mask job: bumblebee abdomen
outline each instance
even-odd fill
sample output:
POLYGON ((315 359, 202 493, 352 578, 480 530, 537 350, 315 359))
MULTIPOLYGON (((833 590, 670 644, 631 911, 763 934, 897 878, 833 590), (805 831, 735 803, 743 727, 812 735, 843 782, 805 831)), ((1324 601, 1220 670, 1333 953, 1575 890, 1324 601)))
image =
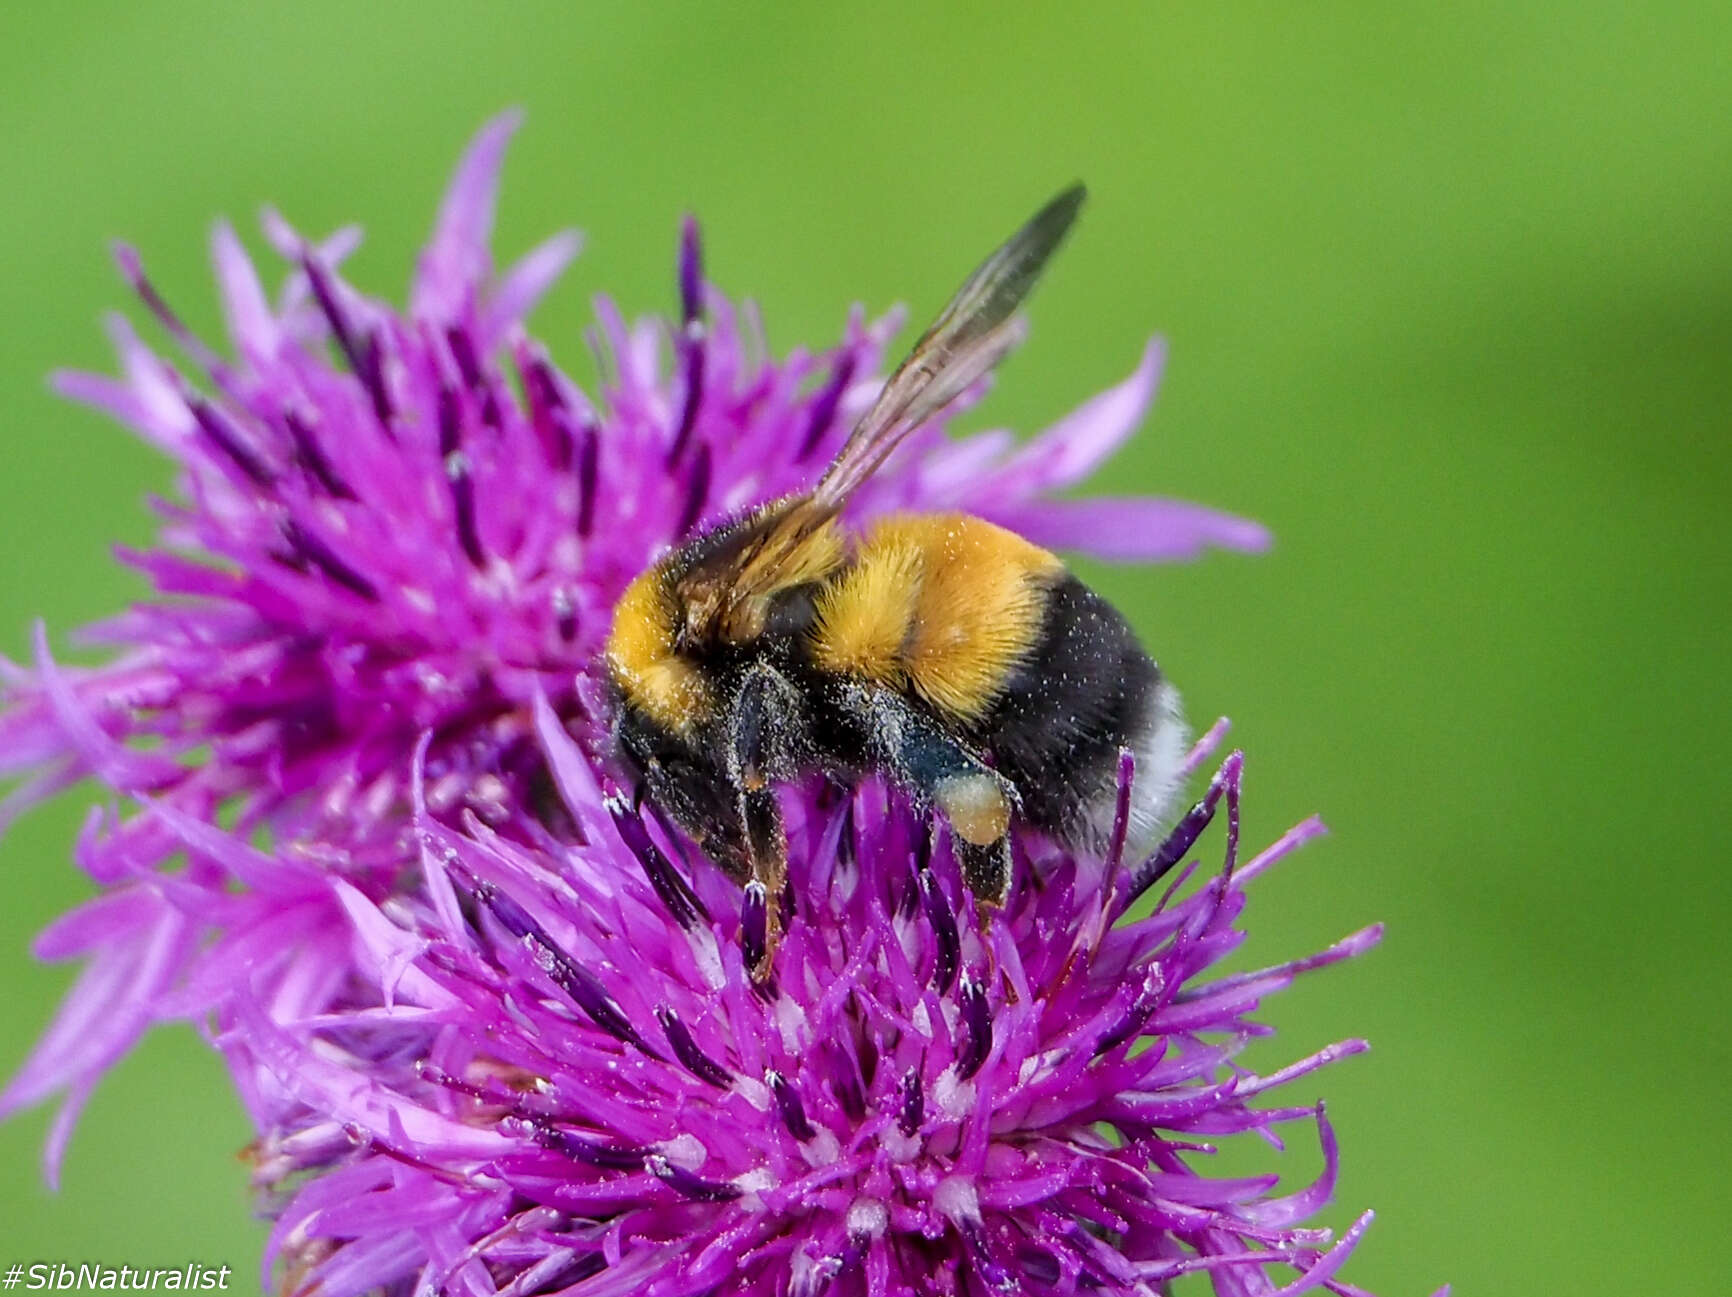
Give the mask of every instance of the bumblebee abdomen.
POLYGON ((1095 849, 1104 846, 1112 824, 1119 750, 1129 747, 1137 758, 1132 845, 1146 840, 1167 816, 1188 740, 1176 691, 1142 647, 1122 614, 1067 571, 1048 586, 1039 633, 1030 650, 1006 676, 996 702, 975 731, 977 741, 1020 794, 1023 815, 1031 824, 1068 842, 1095 849))

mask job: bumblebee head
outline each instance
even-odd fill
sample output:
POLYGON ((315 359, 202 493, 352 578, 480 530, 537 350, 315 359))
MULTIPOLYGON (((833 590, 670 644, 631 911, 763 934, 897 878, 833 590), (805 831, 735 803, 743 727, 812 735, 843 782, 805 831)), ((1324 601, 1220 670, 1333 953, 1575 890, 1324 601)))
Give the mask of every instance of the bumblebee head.
POLYGON ((710 686, 690 652, 680 650, 677 645, 684 628, 684 614, 666 574, 658 564, 633 580, 618 602, 604 655, 609 677, 622 702, 647 716, 662 729, 679 736, 690 736, 713 711, 710 686))
POLYGON ((776 501, 686 542, 632 581, 618 603, 606 651, 609 674, 623 699, 675 733, 688 734, 714 713, 714 694, 702 668, 712 654, 744 651, 788 622, 790 609, 810 606, 804 594, 843 565, 846 544, 832 516, 812 508, 809 496, 776 501))

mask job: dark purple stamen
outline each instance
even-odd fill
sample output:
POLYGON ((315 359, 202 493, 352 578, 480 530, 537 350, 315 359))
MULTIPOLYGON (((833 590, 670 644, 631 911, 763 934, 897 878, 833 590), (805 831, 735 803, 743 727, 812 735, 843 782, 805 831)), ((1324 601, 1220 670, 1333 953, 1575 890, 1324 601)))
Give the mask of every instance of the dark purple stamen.
POLYGON ((567 1289, 601 1273, 609 1267, 605 1254, 599 1250, 586 1253, 574 1259, 563 1269, 546 1277, 551 1289, 567 1289))
POLYGON ((924 1123, 925 1115, 923 1088, 918 1068, 912 1067, 905 1074, 901 1083, 902 1103, 897 1125, 903 1134, 910 1137, 916 1136, 924 1123))
POLYGON ((244 434, 217 408, 196 395, 188 393, 184 398, 200 429, 213 444, 228 457, 253 484, 263 489, 274 485, 275 475, 255 449, 248 442, 244 434))
POLYGON ((582 430, 578 459, 577 477, 578 487, 577 516, 576 527, 579 536, 588 537, 592 528, 598 469, 599 433, 593 424, 586 423, 582 430))
POLYGON ((1152 965, 1145 976, 1143 988, 1118 1022, 1096 1042, 1094 1052, 1096 1056, 1105 1055, 1139 1034, 1149 1019, 1162 1006, 1166 991, 1166 979, 1160 965, 1152 965))
POLYGON ((859 1072, 855 1061, 839 1046, 832 1044, 826 1049, 831 1072, 830 1089, 849 1120, 857 1124, 864 1119, 866 1111, 864 1090, 859 1080, 859 1072))
POLYGON ((221 382, 227 375, 227 366, 187 327, 159 293, 144 272, 139 254, 129 244, 115 244, 114 255, 123 273, 141 300, 166 330, 198 365, 221 382))
POLYGON ((682 225, 678 272, 682 319, 688 325, 700 319, 702 311, 702 255, 700 230, 695 218, 687 216, 682 225))
POLYGON ((1019 1292, 1022 1288, 1014 1273, 996 1257, 980 1221, 959 1221, 959 1228, 970 1248, 975 1269, 980 1279, 989 1286, 1002 1292, 1019 1292))
POLYGON ((1017 1250, 1016 1259, 1026 1274, 1038 1283, 1049 1286, 1057 1284, 1062 1272, 1060 1262, 1051 1252, 1033 1245, 1025 1245, 1017 1250))
POLYGON ((457 324, 446 328, 445 335, 447 343, 463 383, 472 390, 480 390, 484 383, 484 377, 472 342, 466 330, 457 324))
POLYGON ((325 542, 304 528, 292 517, 281 523, 283 535, 294 553, 322 571, 327 578, 369 602, 378 602, 378 590, 372 582, 339 557, 325 542))
POLYGON ((481 403, 481 418, 485 425, 496 430, 501 426, 501 414, 495 392, 480 362, 472 340, 467 330, 461 326, 454 325, 447 328, 445 335, 447 343, 464 385, 477 396, 481 403))
POLYGON ((913 844, 914 855, 913 862, 915 869, 922 874, 928 872, 934 848, 934 837, 937 829, 929 816, 922 823, 922 831, 916 835, 913 844))
POLYGON ((854 800, 850 795, 843 808, 844 822, 837 843, 838 858, 844 865, 854 865, 858 857, 857 831, 854 800))
POLYGON ((350 320, 337 299, 334 285, 323 268, 309 251, 302 255, 302 265, 318 305, 350 368, 361 381, 368 393, 373 412, 381 427, 389 433, 392 410, 384 384, 380 350, 377 337, 358 339, 350 320))
POLYGON ((909 868, 909 878, 912 885, 902 888, 895 898, 897 916, 902 919, 911 918, 922 906, 924 895, 919 881, 930 871, 930 863, 937 829, 929 815, 910 826, 910 847, 912 855, 909 868))
POLYGON ((706 442, 699 446, 687 483, 687 494, 675 535, 683 537, 693 529, 702 513, 709 492, 711 475, 711 448, 706 442))
POLYGON ((956 1070, 960 1079, 966 1080, 972 1077, 984 1063, 992 1046, 992 1021, 985 987, 968 974, 964 974, 960 986, 959 994, 962 1020, 966 1035, 963 1045, 956 1058, 956 1070))
MULTIPOLYGON (((1212 779, 1203 797, 1182 817, 1159 847, 1139 866, 1118 906, 1120 914, 1182 861, 1212 819, 1222 795, 1231 791, 1230 809, 1237 807, 1239 778, 1242 765, 1242 754, 1235 752, 1225 761, 1212 779)), ((1233 809, 1230 819, 1229 859, 1236 858, 1237 834, 1235 824, 1237 813, 1233 809)))
POLYGON ((554 984, 600 1029, 620 1040, 631 1044, 658 1061, 666 1061, 633 1028, 621 1007, 595 976, 573 962, 521 906, 494 886, 471 876, 461 880, 474 897, 488 908, 510 934, 534 949, 537 964, 554 984))
POLYGON ((696 337, 689 333, 682 340, 681 348, 686 385, 678 428, 667 459, 669 468, 678 463, 692 435, 702 397, 705 362, 705 355, 700 332, 696 337))
POLYGON ((455 522, 461 546, 472 565, 479 569, 485 566, 485 556, 478 530, 473 482, 461 443, 461 416, 458 393, 447 385, 442 385, 438 394, 438 426, 440 455, 453 500, 455 522))
MULTIPOLYGON (((542 441, 544 453, 555 468, 562 471, 569 469, 572 463, 576 439, 573 429, 573 418, 561 404, 549 407, 543 420, 537 422, 536 427, 542 441)), ((557 392, 553 390, 553 395, 557 400, 557 392)))
POLYGON ((604 803, 623 841, 638 860, 659 898, 682 928, 690 929, 700 916, 708 921, 710 915, 685 879, 650 837, 640 815, 621 797, 609 796, 604 803))
POLYGON ((478 532, 473 481, 468 472, 466 462, 459 452, 446 461, 446 470, 452 491, 456 524, 461 547, 471 564, 477 568, 485 567, 485 558, 478 532))
POLYGON ((295 462, 333 497, 352 501, 358 498, 355 493, 334 469, 319 444, 312 430, 301 417, 292 412, 286 412, 282 418, 294 448, 295 462))
POLYGON ((374 413, 381 426, 390 434, 390 424, 392 409, 385 387, 383 362, 384 350, 383 342, 378 332, 371 332, 362 341, 363 370, 362 374, 374 413))
POLYGON ((731 1085, 732 1077, 728 1070, 709 1057, 696 1043, 689 1030, 670 1008, 662 1006, 655 1011, 668 1042, 679 1062, 699 1080, 716 1088, 725 1089, 731 1085))
POLYGON ((741 1190, 732 1185, 704 1179, 667 1161, 665 1157, 653 1154, 644 1161, 645 1168, 683 1196, 694 1201, 721 1202, 733 1200, 741 1196, 741 1190))
POLYGON ((609 1144, 584 1138, 567 1131, 550 1129, 552 1139, 548 1145, 577 1161, 600 1169, 637 1170, 643 1167, 647 1150, 640 1146, 609 1144))
POLYGON ((805 460, 816 448, 833 423, 843 394, 852 379, 856 362, 854 354, 847 351, 839 358, 827 383, 814 397, 806 430, 796 460, 805 460))
POLYGON ((456 392, 450 385, 442 382, 438 394, 437 409, 438 451, 442 461, 461 450, 461 424, 460 409, 456 392))
POLYGON ((678 344, 685 381, 685 390, 678 427, 666 461, 670 467, 680 460, 692 435, 702 398, 705 366, 704 329, 702 318, 702 279, 701 244, 696 221, 688 217, 683 226, 679 262, 679 284, 683 325, 678 344))
POLYGON ((841 1076, 834 1079, 831 1088, 838 1102, 851 1121, 858 1122, 864 1119, 866 1109, 864 1094, 856 1079, 851 1076, 841 1076))
POLYGON ((560 1152, 576 1161, 599 1169, 640 1171, 649 1152, 646 1147, 626 1144, 612 1144, 595 1140, 555 1127, 537 1117, 519 1116, 500 1123, 508 1133, 525 1134, 543 1147, 560 1152))
MULTIPOLYGON (((683 848, 678 829, 658 804, 644 802, 643 788, 635 788, 631 803, 632 810, 641 813, 646 806, 673 850, 675 859, 681 872, 687 875, 691 874, 691 861, 683 848)), ((707 908, 704 913, 708 917, 707 908)))
POLYGON ((798 1092, 780 1073, 774 1070, 765 1072, 765 1081, 771 1090, 783 1121, 792 1136, 801 1143, 813 1139, 817 1132, 808 1119, 798 1092))
POLYGON ((925 914, 934 936, 936 949, 930 984, 941 996, 948 993, 960 966, 960 936, 952 906, 935 875, 929 870, 919 874, 919 885, 925 914))
POLYGON ((870 1091, 874 1083, 881 1057, 875 1033, 867 1029, 858 999, 850 993, 850 1015, 858 1029, 855 1040, 860 1077, 866 1090, 870 1091))
POLYGON ((533 426, 549 461, 556 469, 568 469, 572 461, 574 442, 571 417, 551 371, 547 357, 537 349, 518 353, 518 367, 533 426))
POLYGON ((743 953, 748 969, 755 969, 760 966, 767 951, 768 914, 765 889, 761 883, 752 880, 744 889, 741 919, 741 940, 743 953))
POLYGON ((521 1097, 495 1087, 490 1089, 453 1077, 425 1058, 415 1063, 415 1072, 422 1079, 485 1103, 510 1108, 514 1115, 500 1123, 507 1130, 521 1130, 543 1147, 558 1151, 575 1160, 600 1169, 640 1170, 649 1150, 643 1146, 600 1142, 550 1125, 543 1119, 525 1112, 521 1097))
POLYGON ((578 628, 577 606, 573 592, 568 587, 558 587, 551 596, 552 607, 555 615, 557 633, 563 641, 569 642, 575 638, 578 628))

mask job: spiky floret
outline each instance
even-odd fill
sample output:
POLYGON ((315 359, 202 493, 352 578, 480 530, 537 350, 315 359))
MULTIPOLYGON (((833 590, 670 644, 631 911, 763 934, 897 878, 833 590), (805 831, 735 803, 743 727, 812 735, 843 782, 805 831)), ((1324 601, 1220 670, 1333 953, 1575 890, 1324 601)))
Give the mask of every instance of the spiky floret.
MULTIPOLYGON (((678 844, 601 786, 548 708, 540 729, 582 844, 508 841, 475 822, 467 835, 421 817, 427 891, 380 905, 333 879, 369 976, 352 1006, 295 1020, 242 995, 221 1043, 239 1072, 282 1097, 256 1148, 258 1182, 281 1193, 272 1248, 292 1291, 628 1294, 1158 1293, 1175 1276, 1205 1271, 1223 1295, 1309 1289, 1351 1292, 1334 1277, 1370 1215, 1338 1239, 1303 1223, 1331 1196, 1338 1155, 1322 1106, 1307 1095, 1264 1108, 1265 1097, 1364 1045, 1345 1040, 1262 1076, 1233 1062, 1243 1044, 1267 1031, 1253 1013, 1298 974, 1358 954, 1378 939, 1369 928, 1314 956, 1235 976, 1211 971, 1240 944, 1247 884, 1322 828, 1309 821, 1248 861, 1237 860, 1238 754, 1228 758, 1197 808, 1147 861, 1087 861, 1026 841, 1021 885, 996 923, 977 925, 943 838, 874 782, 848 794, 819 787, 791 800, 790 846, 796 915, 770 988, 754 985, 734 934, 755 905, 712 869, 677 867, 678 844), (1208 1175, 1217 1140, 1296 1123, 1315 1125, 1326 1168, 1311 1187, 1276 1195, 1275 1178, 1208 1175), (1223 799, 1230 808, 1220 868, 1190 886, 1192 844, 1223 799)), ((1122 844, 1132 785, 1126 758, 1115 842, 1122 844)), ((213 854, 240 862, 249 849, 235 841, 213 854)))
MULTIPOLYGON (((359 239, 352 229, 315 242, 267 212, 264 233, 290 269, 274 302, 231 227, 218 225, 212 243, 232 354, 223 356, 185 329, 127 248, 120 265, 180 358, 160 356, 119 316, 110 321, 122 376, 57 375, 60 391, 112 416, 171 456, 181 473, 157 548, 121 556, 153 584, 148 600, 79 636, 113 655, 93 669, 58 665, 40 628, 29 667, 0 662, 0 774, 19 780, 0 807, 0 827, 23 807, 89 776, 119 795, 123 810, 94 816, 76 858, 106 893, 42 937, 38 954, 90 960, 61 1017, 0 1099, 0 1113, 68 1090, 49 1154, 57 1162, 73 1114, 100 1074, 151 1021, 219 1008, 227 992, 211 952, 244 946, 275 982, 265 999, 337 996, 350 967, 327 903, 277 909, 312 874, 331 871, 378 898, 395 886, 405 855, 410 755, 424 734, 427 808, 437 818, 470 814, 510 838, 547 798, 546 768, 529 723, 530 699, 542 695, 587 746, 601 745, 599 652, 620 591, 669 545, 714 518, 809 485, 875 392, 881 351, 895 325, 852 316, 838 347, 770 359, 751 311, 735 309, 702 275, 696 227, 687 223, 679 255, 680 316, 631 324, 601 298, 595 340, 607 376, 596 395, 579 390, 521 323, 577 249, 574 235, 558 235, 496 277, 488 248, 499 169, 515 116, 489 124, 462 159, 402 310, 363 295, 338 270, 359 239), (163 818, 211 823, 220 815, 277 843, 283 864, 236 892, 206 889, 202 865, 180 874, 171 864, 182 843, 163 818)), ((1019 448, 1002 432, 946 441, 940 419, 910 442, 855 503, 861 517, 905 508, 971 510, 1046 544, 1151 558, 1190 556, 1207 544, 1257 547, 1257 526, 1174 501, 1100 501, 1087 512, 1045 495, 1082 479, 1136 427, 1153 389, 1160 352, 1151 346, 1133 377, 1019 448)))

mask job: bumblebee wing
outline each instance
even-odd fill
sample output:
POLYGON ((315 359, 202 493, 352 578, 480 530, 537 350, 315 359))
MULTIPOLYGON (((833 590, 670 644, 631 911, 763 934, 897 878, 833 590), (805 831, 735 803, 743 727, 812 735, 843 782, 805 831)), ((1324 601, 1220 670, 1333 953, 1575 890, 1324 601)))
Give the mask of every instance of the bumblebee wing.
POLYGON ((987 374, 1020 339, 1022 330, 1014 315, 1074 222, 1087 192, 1078 184, 1055 197, 972 273, 894 373, 811 494, 779 501, 735 525, 702 537, 688 553, 675 582, 688 609, 712 609, 697 618, 728 624, 774 590, 816 578, 840 560, 839 540, 829 524, 853 492, 873 474, 900 441, 987 374))
POLYGON ((756 632, 765 610, 763 601, 784 589, 820 580, 842 561, 843 541, 831 522, 835 512, 814 509, 810 495, 774 501, 740 520, 700 536, 673 556, 672 582, 691 634, 702 636, 718 634, 735 642, 756 632))
POLYGON ((1014 315, 1074 222, 1087 192, 1079 183, 1058 194, 972 273, 887 382, 877 400, 861 419, 815 489, 812 500, 820 511, 833 513, 873 474, 898 443, 993 369, 1021 339, 1024 330, 1014 315))

